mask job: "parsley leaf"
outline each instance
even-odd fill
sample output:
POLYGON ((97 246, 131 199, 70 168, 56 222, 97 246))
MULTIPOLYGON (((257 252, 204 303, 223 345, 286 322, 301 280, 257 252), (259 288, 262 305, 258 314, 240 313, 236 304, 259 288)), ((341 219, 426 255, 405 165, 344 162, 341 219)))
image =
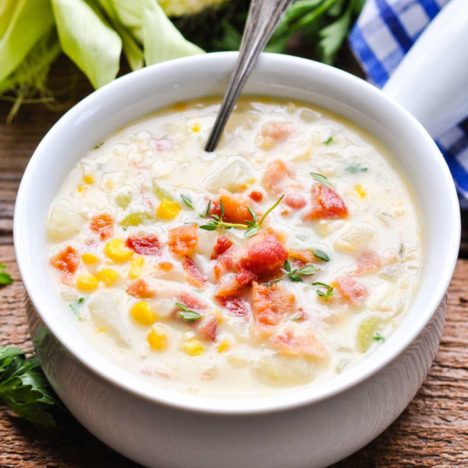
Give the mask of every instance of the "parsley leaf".
POLYGON ((183 194, 180 195, 182 196, 180 196, 184 204, 189 208, 193 210, 194 208, 193 202, 192 201, 190 197, 183 194))
POLYGON ((361 172, 366 172, 368 171, 368 167, 360 164, 359 163, 355 163, 350 165, 345 168, 346 171, 353 174, 361 172))
POLYGON ((9 285, 13 283, 13 280, 11 276, 7 271, 6 273, 6 265, 2 263, 0 263, 0 286, 5 286, 9 285))
POLYGON ((330 136, 325 140, 324 139, 323 144, 327 145, 327 146, 331 144, 333 142, 333 138, 334 137, 330 136))
POLYGON ((27 359, 23 351, 15 347, 0 347, 0 401, 11 409, 18 415, 24 418, 38 427, 47 428, 55 426, 54 420, 49 412, 50 408, 55 405, 56 401, 40 368, 39 361, 35 357, 27 359))
POLYGON ((176 302, 176 306, 180 309, 178 313, 177 312, 177 316, 187 322, 193 322, 198 320, 202 318, 202 315, 196 311, 193 310, 188 308, 185 304, 178 302, 176 302))
POLYGON ((378 333, 375 333, 372 338, 375 341, 379 343, 384 343, 385 341, 385 337, 378 333))

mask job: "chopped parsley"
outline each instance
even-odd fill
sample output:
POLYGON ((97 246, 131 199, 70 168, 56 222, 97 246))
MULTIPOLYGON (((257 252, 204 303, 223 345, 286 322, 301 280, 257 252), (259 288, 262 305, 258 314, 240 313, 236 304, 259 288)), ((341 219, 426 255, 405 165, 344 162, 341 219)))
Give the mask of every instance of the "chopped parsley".
POLYGON ((334 293, 334 287, 328 284, 321 282, 316 282, 312 283, 313 286, 317 286, 316 292, 317 296, 318 296, 326 301, 328 301, 330 297, 332 297, 334 293))
POLYGON ((288 259, 284 264, 284 270, 287 276, 291 281, 296 282, 302 282, 303 280, 300 276, 309 276, 315 274, 319 269, 314 265, 310 264, 300 268, 293 269, 291 264, 288 259))
POLYGON ((345 169, 347 172, 355 174, 355 173, 366 172, 368 171, 368 167, 358 163, 354 163, 346 167, 346 169, 345 169))
POLYGON ((323 144, 327 145, 327 146, 331 144, 333 142, 333 138, 334 137, 330 136, 325 140, 324 139, 323 144))
POLYGON ((176 302, 176 306, 177 306, 179 310, 177 314, 177 316, 187 322, 193 322, 198 320, 202 318, 202 315, 198 312, 188 308, 185 304, 178 302, 176 302))
POLYGON ((385 341, 385 337, 378 333, 375 333, 372 337, 373 340, 379 343, 384 343, 385 341))
POLYGON ((193 210, 194 208, 193 202, 192 201, 190 197, 183 194, 180 195, 182 196, 180 196, 184 204, 189 208, 193 210))
POLYGON ((331 184, 326 176, 322 174, 314 172, 311 172, 310 174, 313 178, 313 179, 322 184, 331 187, 333 187, 333 185, 331 184))
POLYGON ((72 312, 80 318, 81 316, 81 309, 86 299, 85 297, 80 297, 75 301, 69 304, 69 308, 70 308, 72 312))

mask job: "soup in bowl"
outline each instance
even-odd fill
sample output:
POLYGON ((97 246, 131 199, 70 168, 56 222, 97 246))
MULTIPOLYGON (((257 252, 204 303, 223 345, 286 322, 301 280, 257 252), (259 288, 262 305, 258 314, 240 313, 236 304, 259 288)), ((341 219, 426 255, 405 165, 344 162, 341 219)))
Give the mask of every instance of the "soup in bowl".
POLYGON ((421 125, 398 104, 367 83, 329 66, 285 56, 262 55, 216 153, 206 154, 202 149, 220 101, 209 96, 222 94, 237 55, 224 53, 183 59, 148 68, 119 79, 80 102, 53 127, 36 150, 22 180, 15 211, 15 241, 18 263, 30 299, 28 312, 36 349, 52 387, 79 421, 106 444, 146 466, 322 466, 343 458, 378 435, 404 410, 426 376, 440 339, 444 308, 443 300, 457 257, 460 226, 457 199, 451 176, 436 145, 421 125))

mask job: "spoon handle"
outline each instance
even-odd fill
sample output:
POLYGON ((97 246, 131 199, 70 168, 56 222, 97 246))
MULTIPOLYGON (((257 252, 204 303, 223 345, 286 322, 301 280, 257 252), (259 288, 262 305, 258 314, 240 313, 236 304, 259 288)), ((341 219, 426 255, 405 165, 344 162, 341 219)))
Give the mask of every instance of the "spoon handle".
POLYGON ((214 151, 220 139, 225 126, 245 83, 253 68, 261 52, 264 48, 272 35, 282 15, 293 0, 251 0, 249 11, 241 43, 237 62, 215 122, 205 147, 205 151, 210 152, 214 151))

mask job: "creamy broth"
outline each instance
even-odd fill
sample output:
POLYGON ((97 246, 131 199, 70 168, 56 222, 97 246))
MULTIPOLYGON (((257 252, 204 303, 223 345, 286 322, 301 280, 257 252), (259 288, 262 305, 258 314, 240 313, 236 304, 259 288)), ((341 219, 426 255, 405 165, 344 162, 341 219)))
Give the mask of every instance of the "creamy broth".
POLYGON ((335 115, 303 103, 248 97, 239 102, 215 153, 202 151, 220 103, 212 99, 175 105, 123 128, 85 155, 68 176, 51 207, 48 222, 50 269, 66 314, 72 314, 78 328, 97 349, 124 368, 162 385, 180 390, 220 396, 241 395, 252 396, 325 381, 342 372, 352 372, 353 365, 385 343, 414 298, 421 266, 421 234, 416 209, 401 175, 384 148, 363 131, 335 115))

